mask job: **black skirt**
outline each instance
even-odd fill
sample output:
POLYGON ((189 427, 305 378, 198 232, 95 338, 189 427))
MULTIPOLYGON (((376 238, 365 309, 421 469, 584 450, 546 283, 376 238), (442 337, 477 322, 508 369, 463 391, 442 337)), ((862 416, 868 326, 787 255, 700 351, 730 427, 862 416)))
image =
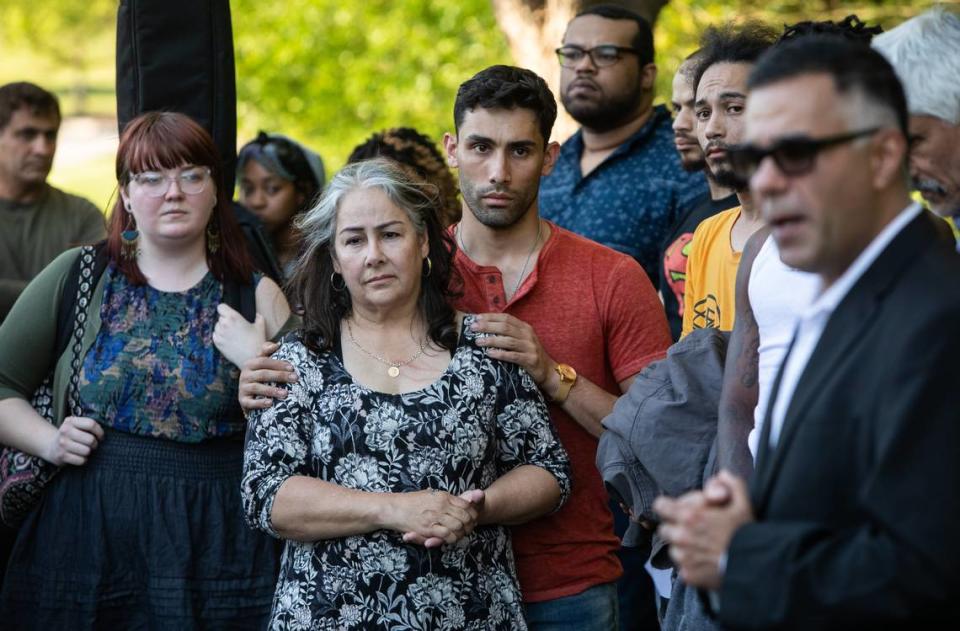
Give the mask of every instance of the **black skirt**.
POLYGON ((198 629, 265 629, 269 617, 279 563, 279 542, 250 529, 243 520, 239 495, 244 443, 239 439, 217 439, 193 445, 107 430, 105 438, 84 467, 65 466, 47 489, 42 502, 21 526, 11 556, 0 597, 0 627, 7 629, 155 629, 164 631, 198 629))

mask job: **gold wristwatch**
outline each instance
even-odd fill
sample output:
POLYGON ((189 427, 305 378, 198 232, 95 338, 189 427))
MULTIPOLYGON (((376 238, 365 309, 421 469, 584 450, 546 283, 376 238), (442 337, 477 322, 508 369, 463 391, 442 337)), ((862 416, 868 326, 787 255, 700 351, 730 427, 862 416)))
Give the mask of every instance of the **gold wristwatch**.
POLYGON ((554 369, 560 378, 560 385, 553 399, 554 403, 563 403, 567 398, 571 389, 576 382, 578 376, 576 371, 572 366, 561 363, 556 365, 554 369))

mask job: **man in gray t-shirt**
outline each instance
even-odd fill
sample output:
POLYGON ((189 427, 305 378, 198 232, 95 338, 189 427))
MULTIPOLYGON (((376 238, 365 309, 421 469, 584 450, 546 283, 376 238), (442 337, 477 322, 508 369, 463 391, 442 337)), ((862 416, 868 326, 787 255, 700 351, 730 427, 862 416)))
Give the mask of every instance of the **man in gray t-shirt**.
POLYGON ((0 323, 6 315, 27 283, 61 252, 75 245, 96 242, 105 236, 103 214, 89 201, 56 189, 46 182, 53 160, 61 117, 56 96, 33 84, 20 82, 0 86, 0 323))

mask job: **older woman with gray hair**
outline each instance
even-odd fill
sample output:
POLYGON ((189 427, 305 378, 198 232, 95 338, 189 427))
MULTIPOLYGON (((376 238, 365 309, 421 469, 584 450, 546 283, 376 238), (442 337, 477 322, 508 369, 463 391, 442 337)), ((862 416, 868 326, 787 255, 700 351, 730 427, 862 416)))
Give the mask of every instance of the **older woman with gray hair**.
POLYGON ((569 461, 551 425, 543 399, 530 375, 515 365, 491 359, 477 344, 470 317, 450 307, 453 242, 438 222, 438 196, 430 185, 413 181, 394 163, 379 159, 349 165, 335 175, 321 199, 298 223, 306 244, 289 286, 304 309, 302 330, 288 338, 273 357, 291 362, 301 379, 269 409, 250 411, 242 494, 249 523, 287 542, 272 612, 272 628, 526 629, 507 525, 521 523, 558 508, 569 494, 569 461))

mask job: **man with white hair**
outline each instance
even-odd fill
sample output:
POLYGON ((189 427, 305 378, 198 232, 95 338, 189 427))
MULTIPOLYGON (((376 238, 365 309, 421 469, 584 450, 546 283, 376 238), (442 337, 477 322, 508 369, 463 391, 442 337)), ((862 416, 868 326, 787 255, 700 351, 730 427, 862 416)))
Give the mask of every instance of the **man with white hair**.
POLYGON ((905 89, 909 107, 910 168, 914 186, 938 215, 953 220, 955 235, 960 224, 960 80, 960 16, 941 7, 936 7, 875 38, 872 46, 886 57, 896 71, 905 89))

